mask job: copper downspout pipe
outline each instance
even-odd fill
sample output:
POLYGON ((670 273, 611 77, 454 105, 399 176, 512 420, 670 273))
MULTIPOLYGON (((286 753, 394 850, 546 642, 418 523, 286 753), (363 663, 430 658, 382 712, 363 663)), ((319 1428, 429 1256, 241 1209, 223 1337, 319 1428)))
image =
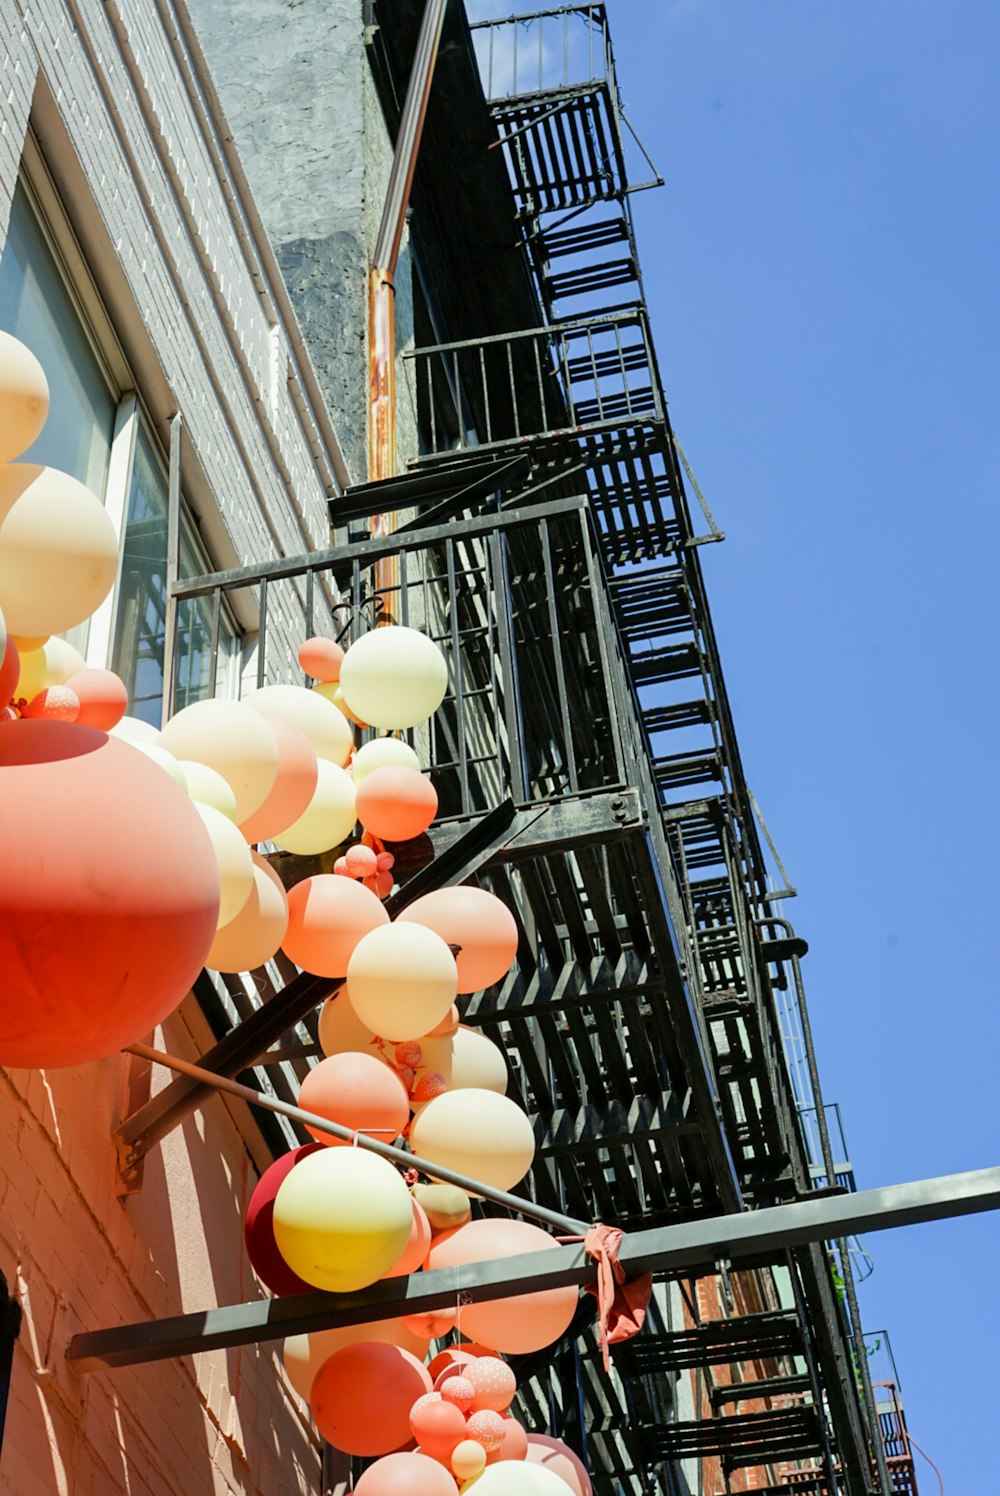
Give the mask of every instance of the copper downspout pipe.
MULTIPOLYGON (((394 278, 441 35, 447 0, 427 0, 422 20, 400 122, 383 210, 369 277, 369 481, 374 482, 394 477, 397 471, 396 428, 394 278)), ((394 595, 399 590, 399 559, 389 556, 376 565, 375 585, 382 602, 378 621, 390 622, 394 595)), ((369 526, 373 537, 386 537, 396 529, 396 514, 374 515, 369 526)))

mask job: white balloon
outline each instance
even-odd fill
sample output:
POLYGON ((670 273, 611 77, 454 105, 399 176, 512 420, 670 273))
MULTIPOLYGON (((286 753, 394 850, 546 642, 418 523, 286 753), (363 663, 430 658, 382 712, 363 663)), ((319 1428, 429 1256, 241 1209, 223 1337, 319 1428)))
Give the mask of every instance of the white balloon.
POLYGON ((216 698, 199 701, 184 708, 166 723, 161 732, 162 744, 179 759, 192 759, 215 769, 230 785, 236 796, 238 821, 242 823, 263 803, 274 785, 278 766, 278 747, 273 733, 261 715, 235 700, 216 698))
POLYGON ((176 758, 158 743, 139 739, 132 741, 131 746, 154 762, 169 775, 184 792, 188 794, 188 785, 184 770, 176 758))
POLYGON ((346 764, 354 744, 353 733, 345 717, 329 700, 309 689, 288 684, 279 684, 264 687, 243 697, 243 704, 266 717, 277 717, 300 729, 309 741, 318 757, 342 767, 346 764))
POLYGON ((179 760, 179 764, 184 773, 188 795, 193 801, 211 806, 235 822, 236 816, 236 796, 228 782, 215 770, 206 765, 193 760, 179 760))
POLYGON ((425 634, 404 626, 390 625, 376 628, 358 640, 348 649, 341 666, 340 687, 345 701, 355 715, 375 727, 395 730, 411 727, 431 716, 441 704, 448 688, 448 672, 445 658, 438 646, 425 634))
POLYGON ((250 849, 236 825, 217 809, 199 802, 193 802, 209 834, 219 867, 220 887, 220 910, 216 928, 224 927, 239 914, 249 898, 254 886, 254 871, 250 849))
POLYGON ((462 1490, 474 1492, 476 1496, 566 1496, 568 1488, 566 1482, 544 1467, 517 1460, 507 1460, 487 1467, 481 1475, 463 1485, 462 1490))
POLYGON ((324 758, 317 758, 318 778, 312 800, 303 815, 279 835, 271 837, 275 845, 284 850, 301 855, 316 854, 336 847, 351 834, 356 822, 355 787, 349 773, 324 758))
POLYGON ((409 767, 421 771, 421 765, 417 754, 405 741, 394 737, 380 737, 372 740, 358 749, 351 764, 351 772, 356 785, 360 785, 370 772, 378 768, 388 766, 409 767))
POLYGON ((158 743, 160 738, 160 732, 155 728, 143 720, 126 714, 119 721, 110 731, 110 735, 134 744, 145 743, 149 744, 158 743))
MULTIPOLYGON (((44 424, 49 406, 49 390, 44 370, 35 355, 21 342, 9 333, 0 332, 0 462, 6 463, 25 452, 39 434, 44 424)), ((4 649, 0 648, 0 662, 4 649)))

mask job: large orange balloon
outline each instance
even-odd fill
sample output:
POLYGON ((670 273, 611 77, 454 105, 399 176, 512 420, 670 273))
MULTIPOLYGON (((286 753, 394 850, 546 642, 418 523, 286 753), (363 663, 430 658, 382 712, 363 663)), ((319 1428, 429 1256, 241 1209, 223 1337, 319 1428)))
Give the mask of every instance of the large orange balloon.
POLYGON ((345 976, 351 955, 362 937, 377 928, 389 924, 389 915, 376 895, 351 879, 331 874, 318 874, 296 885, 288 892, 289 920, 283 948, 290 959, 303 969, 322 976, 345 976))
POLYGON ((418 1451, 392 1454, 375 1462, 364 1471, 354 1488, 355 1496, 455 1496, 455 1481, 441 1464, 418 1451))
POLYGON ((527 1436, 526 1460, 531 1464, 540 1466, 563 1480, 574 1496, 592 1496, 592 1483, 588 1472, 579 1456, 562 1441, 546 1435, 532 1433, 527 1436))
MULTIPOLYGON (((403 1084, 389 1067, 370 1053, 346 1052, 326 1058, 309 1071, 300 1089, 298 1107, 357 1132, 369 1133, 386 1143, 393 1143, 409 1121, 409 1099, 403 1084)), ((307 1130, 322 1143, 332 1146, 350 1146, 335 1138, 307 1126, 307 1130)))
POLYGON ((383 840, 393 842, 406 841, 421 835, 432 824, 438 808, 438 797, 429 779, 417 770, 406 766, 391 765, 373 770, 358 784, 356 804, 357 817, 366 830, 383 840))
POLYGON ((301 816, 309 805, 315 791, 318 777, 317 754, 303 732, 293 724, 276 717, 265 716, 265 720, 273 733, 278 750, 277 774, 273 786, 263 804, 241 823, 240 829, 249 844, 267 840, 285 830, 301 816))
POLYGON ((110 1054, 152 1030, 185 996, 200 971, 215 934, 220 899, 216 859, 199 814, 182 790, 158 767, 132 747, 91 728, 40 720, 0 725, 0 790, 2 794, 3 844, 0 871, 0 1064, 11 1066, 60 1066, 84 1063, 110 1054))
POLYGON ((515 959, 518 943, 518 929, 512 913, 500 899, 485 890, 469 885, 436 890, 414 901, 399 916, 400 920, 424 925, 439 934, 447 943, 461 948, 456 958, 459 980, 458 993, 467 994, 481 990, 501 980, 515 959))
MULTIPOLYGON (((314 1378, 322 1366, 336 1351, 364 1342, 378 1342, 400 1346, 421 1360, 427 1350, 423 1340, 409 1333, 401 1320, 383 1320, 288 1337, 283 1345, 283 1364, 289 1380, 298 1394, 308 1403, 314 1378)), ((306 1145, 313 1150, 320 1145, 306 1145)))
POLYGON ((313 1415, 322 1436, 337 1449, 355 1456, 376 1456, 391 1453, 411 1441, 409 1412, 416 1399, 431 1390, 430 1377, 418 1359, 398 1346, 363 1342, 338 1351, 322 1366, 313 1383, 310 1401, 313 1415))
MULTIPOLYGON (((578 1292, 573 1286, 512 1297, 494 1302, 466 1306, 462 1312, 462 1330, 485 1345, 509 1355, 536 1351, 551 1345, 565 1333, 576 1311, 578 1292)), ((478 1219, 435 1238, 425 1266, 430 1270, 555 1249, 558 1244, 543 1229, 526 1222, 498 1218, 478 1219)))

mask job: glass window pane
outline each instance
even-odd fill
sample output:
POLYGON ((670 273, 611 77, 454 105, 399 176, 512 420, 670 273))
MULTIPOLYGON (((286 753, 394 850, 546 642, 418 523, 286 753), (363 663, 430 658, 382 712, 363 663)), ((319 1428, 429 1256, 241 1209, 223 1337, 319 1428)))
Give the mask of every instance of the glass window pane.
POLYGON ((41 435, 21 459, 53 466, 83 481, 103 502, 117 404, 83 323, 23 185, 18 185, 14 193, 8 236, 0 262, 0 328, 15 335, 31 349, 44 368, 50 387, 50 413, 41 435))

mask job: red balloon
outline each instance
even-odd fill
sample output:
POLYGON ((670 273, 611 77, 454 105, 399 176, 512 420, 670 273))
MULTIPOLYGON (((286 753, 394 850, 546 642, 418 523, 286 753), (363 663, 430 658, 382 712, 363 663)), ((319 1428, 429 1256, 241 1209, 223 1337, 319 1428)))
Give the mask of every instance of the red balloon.
POLYGON ((314 1287, 295 1275, 278 1251, 273 1232, 273 1207, 278 1188, 300 1159, 320 1149, 321 1144, 314 1143, 298 1147, 274 1161, 260 1178, 251 1195, 245 1215, 244 1232, 247 1252, 256 1274, 271 1291, 278 1295, 314 1292, 314 1287))
POLYGON ((363 935, 378 927, 389 923, 389 916, 376 896, 349 878, 328 874, 318 874, 294 886, 288 893, 289 921, 282 947, 291 960, 305 970, 321 976, 345 977, 350 956, 363 935))
POLYGON ((503 1418, 504 1432, 503 1442, 487 1455, 487 1464, 509 1461, 522 1461, 526 1458, 528 1450, 528 1436, 522 1425, 512 1417, 507 1416, 503 1418))
POLYGON ((409 1241, 401 1257, 391 1272, 384 1275, 389 1279, 410 1274, 419 1270, 426 1260, 431 1245, 432 1235, 430 1224, 425 1212, 417 1200, 412 1199, 413 1224, 409 1241))
MULTIPOLYGON (((387 1144, 393 1142, 405 1128, 409 1119, 409 1096, 394 1071, 372 1054, 347 1051, 326 1058, 309 1070, 300 1089, 298 1105, 303 1109, 358 1132, 368 1132, 387 1144)), ((312 1127, 306 1128, 319 1142, 328 1146, 351 1146, 312 1127)))
POLYGON ((305 734, 293 724, 281 718, 265 715, 264 719, 272 730, 278 749, 278 763, 274 783, 264 802, 239 827, 248 843, 255 844, 279 834, 292 825, 306 810, 315 792, 318 776, 317 755, 305 734))
POLYGON ((589 1473, 577 1454, 561 1441, 546 1435, 531 1433, 527 1438, 526 1461, 539 1465, 556 1475, 565 1482, 574 1496, 593 1496, 593 1489, 589 1473))
POLYGON ((5 653, 0 663, 0 709, 8 705, 18 681, 20 673, 20 656, 18 648, 13 638, 8 634, 5 653))
POLYGON ((219 905, 218 865, 200 816, 185 794, 159 766, 125 742, 76 724, 23 720, 0 729, 0 784, 3 794, 3 854, 0 869, 0 1065, 63 1067, 106 1057, 156 1027, 187 994, 202 967, 215 934, 219 905))
POLYGON ((333 640, 319 636, 313 636, 300 646, 298 653, 298 661, 303 671, 314 680, 324 683, 330 683, 339 681, 341 663, 345 653, 344 649, 333 640))
POLYGON ((456 1496, 455 1480, 442 1465, 421 1453, 400 1453, 387 1456, 375 1462, 364 1471, 354 1488, 355 1496, 456 1496))
POLYGON ((437 1401, 428 1401, 411 1413, 410 1428, 422 1451, 434 1459, 446 1463, 457 1444, 467 1437, 467 1427, 465 1415, 453 1404, 443 1400, 437 1401))
POLYGON ((358 819, 367 830, 381 839, 393 842, 406 841, 421 835, 432 824, 438 808, 438 797, 429 779, 416 769, 394 765, 374 769, 358 786, 356 803, 358 819))
POLYGON ((409 1412, 417 1398, 430 1390, 430 1378, 421 1363, 408 1352, 397 1346, 372 1342, 362 1342, 339 1351, 323 1364, 314 1380, 311 1395, 312 1414, 323 1437, 336 1448, 351 1455, 376 1456, 396 1451, 411 1439, 409 1412))
POLYGON ((79 725, 92 727, 107 732, 117 725, 128 708, 128 697, 124 682, 112 671, 101 669, 88 669, 75 673, 65 683, 75 692, 80 702, 80 710, 76 720, 79 725))
POLYGON ((513 914, 499 898, 481 888, 464 885, 436 890, 417 899, 398 915, 400 920, 422 924, 438 933, 447 943, 461 948, 456 958, 459 978, 458 993, 466 994, 482 990, 501 980, 515 959, 518 945, 518 929, 513 914))
POLYGON ((64 685, 53 685, 44 688, 35 695, 27 705, 23 713, 24 718, 71 723, 77 723, 81 704, 74 690, 64 685))

